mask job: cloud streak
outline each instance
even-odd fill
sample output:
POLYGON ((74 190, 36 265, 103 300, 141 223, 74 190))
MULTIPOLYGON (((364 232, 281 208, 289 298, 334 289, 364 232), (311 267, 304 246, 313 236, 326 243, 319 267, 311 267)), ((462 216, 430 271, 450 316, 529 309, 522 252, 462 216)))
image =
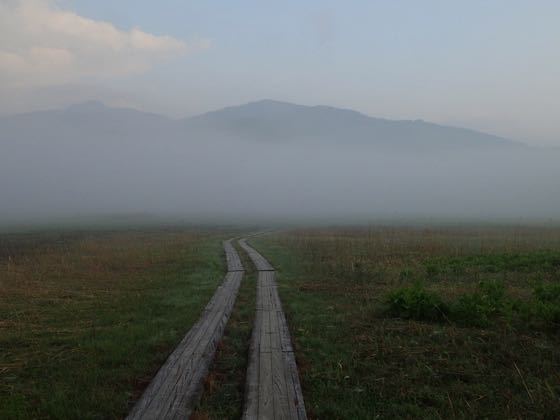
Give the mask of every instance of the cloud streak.
POLYGON ((8 0, 0 4, 0 87, 39 86, 77 82, 93 78, 103 79, 147 71, 160 60, 209 47, 209 40, 199 39, 188 42, 168 36, 154 35, 136 28, 127 31, 122 30, 107 22, 90 19, 60 8, 51 0, 8 0))

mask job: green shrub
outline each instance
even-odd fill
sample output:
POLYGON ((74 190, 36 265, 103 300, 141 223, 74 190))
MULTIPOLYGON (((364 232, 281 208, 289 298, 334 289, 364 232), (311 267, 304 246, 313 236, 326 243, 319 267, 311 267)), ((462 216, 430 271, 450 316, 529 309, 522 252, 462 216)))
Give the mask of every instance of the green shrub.
POLYGON ((537 301, 544 303, 553 303, 560 304, 560 284, 541 285, 542 284, 535 287, 533 292, 535 297, 537 301))
POLYGON ((389 306, 388 310, 391 315, 407 319, 426 320, 434 321, 444 319, 449 311, 448 307, 437 294, 425 290, 423 286, 419 284, 413 285, 415 286, 399 288, 388 295, 387 302, 389 306))
POLYGON ((541 285, 535 287, 533 292, 534 300, 528 302, 524 302, 519 305, 519 313, 522 318, 531 323, 549 328, 560 326, 560 284, 541 285))
POLYGON ((496 312, 503 308, 506 300, 505 291, 505 284, 501 281, 483 281, 479 283, 479 287, 482 298, 487 304, 489 306, 496 312))
POLYGON ((479 282, 479 290, 473 293, 460 296, 455 303, 452 304, 451 309, 452 318, 457 322, 464 325, 470 325, 482 327, 487 326, 491 317, 495 315, 504 314, 510 314, 513 303, 508 300, 505 295, 505 288, 503 283, 498 281, 492 281, 488 282, 479 282))
POLYGON ((534 315, 536 319, 547 326, 552 326, 553 324, 557 326, 560 324, 560 304, 556 303, 539 302, 540 301, 531 306, 534 308, 534 315))
POLYGON ((459 298, 456 302, 452 304, 452 319, 458 323, 464 325, 469 325, 481 327, 489 326, 489 312, 487 307, 481 298, 480 294, 475 293, 461 296, 459 298))
POLYGON ((548 328, 556 328, 560 326, 560 284, 540 285, 534 288, 534 298, 528 301, 514 300, 508 297, 505 292, 505 287, 503 281, 485 281, 480 282, 475 292, 462 295, 448 305, 436 294, 428 291, 420 284, 409 287, 400 288, 389 294, 387 300, 389 313, 393 316, 409 319, 434 321, 451 320, 460 325, 480 327, 488 327, 494 318, 501 317, 513 322, 515 318, 524 320, 531 325, 548 328))

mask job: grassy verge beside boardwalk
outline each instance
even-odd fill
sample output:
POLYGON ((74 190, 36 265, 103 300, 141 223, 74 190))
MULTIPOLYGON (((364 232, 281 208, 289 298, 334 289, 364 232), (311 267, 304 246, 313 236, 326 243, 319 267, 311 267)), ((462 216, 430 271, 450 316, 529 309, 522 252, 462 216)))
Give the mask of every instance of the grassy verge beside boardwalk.
POLYGON ((227 234, 176 229, 163 231, 153 229, 145 231, 93 232, 82 233, 14 234, 0 235, 0 419, 31 418, 117 418, 126 414, 132 401, 137 398, 169 353, 197 319, 226 272, 220 242, 227 234))
POLYGON ((404 302, 409 311, 396 316, 391 309, 391 298, 395 292, 419 284, 426 293, 444 302, 461 302, 464 296, 477 296, 476 305, 466 306, 474 311, 485 310, 489 295, 480 292, 482 284, 500 284, 504 300, 530 305, 539 286, 551 291, 560 280, 560 231, 552 229, 470 228, 450 229, 381 228, 357 229, 300 230, 252 240, 253 244, 277 267, 279 290, 294 341, 306 406, 311 418, 533 418, 558 418, 560 414, 560 341, 559 326, 553 319, 534 323, 514 311, 491 310, 485 313, 489 321, 477 326, 445 317, 434 319, 415 319, 414 304, 430 305, 431 300, 413 299, 404 302))

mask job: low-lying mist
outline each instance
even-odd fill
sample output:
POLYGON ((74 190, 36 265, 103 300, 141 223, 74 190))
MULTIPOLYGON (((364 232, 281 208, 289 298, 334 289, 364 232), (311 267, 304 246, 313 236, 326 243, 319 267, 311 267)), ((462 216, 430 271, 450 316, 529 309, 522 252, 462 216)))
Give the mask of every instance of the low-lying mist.
POLYGON ((186 218, 223 221, 236 220, 337 220, 373 221, 377 218, 422 218, 558 220, 560 213, 560 155, 558 151, 533 149, 526 147, 445 148, 437 147, 394 148, 380 147, 378 143, 356 142, 337 133, 336 141, 306 136, 270 140, 228 134, 222 129, 199 135, 193 129, 188 136, 161 129, 139 130, 128 121, 123 127, 131 132, 105 127, 103 134, 87 132, 58 135, 40 130, 30 135, 0 137, 0 221, 6 223, 69 217, 132 213, 159 215, 180 215, 186 218))

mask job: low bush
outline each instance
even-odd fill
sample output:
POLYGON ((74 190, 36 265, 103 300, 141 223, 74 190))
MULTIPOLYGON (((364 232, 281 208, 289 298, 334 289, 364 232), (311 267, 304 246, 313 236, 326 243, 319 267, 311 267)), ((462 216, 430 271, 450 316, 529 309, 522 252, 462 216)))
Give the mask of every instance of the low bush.
POLYGON ((556 284, 536 287, 534 291, 534 299, 527 301, 515 301, 506 295, 504 283, 498 281, 479 282, 478 289, 474 292, 462 295, 452 302, 446 303, 436 293, 428 291, 420 284, 397 289, 389 294, 387 298, 388 307, 387 314, 407 319, 434 321, 451 320, 460 325, 466 326, 485 327, 489 326, 492 320, 498 317, 502 317, 511 321, 515 316, 531 322, 532 325, 547 327, 557 327, 560 323, 560 285, 556 284))
POLYGON ((453 320, 463 325, 469 325, 481 327, 485 327, 489 325, 489 320, 490 312, 487 306, 478 293, 474 293, 461 296, 458 299, 454 304, 452 304, 453 312, 452 316, 453 320))
POLYGON ((556 303, 544 302, 539 301, 532 305, 534 318, 535 318, 543 324, 549 327, 556 326, 556 327, 560 326, 560 304, 556 303))
POLYGON ((534 288, 534 295, 537 301, 544 303, 551 303, 560 304, 560 284, 556 284, 544 285, 540 284, 534 288))
POLYGON ((488 325, 491 317, 497 315, 507 315, 512 311, 508 310, 513 306, 513 302, 508 299, 505 294, 505 287, 503 283, 498 281, 491 281, 489 282, 480 282, 478 290, 476 292, 460 296, 451 306, 452 310, 452 318, 457 322, 464 325, 470 325, 483 327, 488 325))
POLYGON ((437 294, 428 291, 420 284, 416 284, 411 287, 403 287, 396 290, 389 294, 387 301, 389 307, 389 311, 392 315, 407 319, 428 320, 432 321, 444 319, 449 311, 447 306, 437 294))
POLYGON ((534 288, 533 292, 534 300, 527 302, 519 303, 519 312, 522 318, 534 325, 548 327, 560 327, 560 284, 554 284, 544 285, 540 284, 534 288))

